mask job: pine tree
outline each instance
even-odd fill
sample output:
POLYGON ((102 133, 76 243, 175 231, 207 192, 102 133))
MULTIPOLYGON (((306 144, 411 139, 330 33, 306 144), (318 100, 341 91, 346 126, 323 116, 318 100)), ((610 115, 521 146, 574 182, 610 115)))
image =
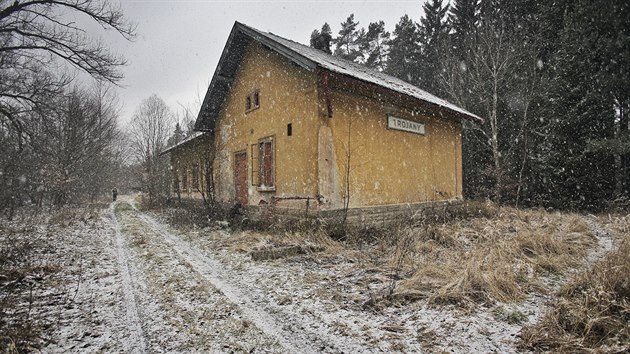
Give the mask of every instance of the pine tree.
POLYGON ((446 16, 450 5, 444 5, 442 0, 433 0, 423 5, 424 15, 421 19, 420 24, 422 54, 420 65, 422 74, 419 81, 420 87, 430 92, 441 96, 444 93, 439 84, 438 76, 441 69, 440 63, 448 42, 448 33, 450 29, 446 16))
POLYGON ((182 129, 180 124, 181 123, 177 122, 174 129, 173 134, 168 138, 167 142, 167 146, 172 146, 177 144, 185 139, 186 135, 182 129))
POLYGON ((461 55, 466 42, 473 38, 479 24, 480 16, 480 4, 479 0, 455 0, 450 9, 449 20, 451 23, 453 31, 453 43, 459 54, 461 55))
POLYGON ((310 47, 317 48, 317 39, 320 35, 320 31, 316 29, 311 33, 310 40, 310 44, 309 42, 310 47))
POLYGON ((341 23, 341 28, 338 33, 338 37, 333 40, 336 46, 335 48, 334 55, 350 61, 360 61, 362 54, 359 48, 364 32, 357 30, 359 23, 354 21, 354 14, 351 14, 346 20, 345 22, 341 23))
POLYGON ((419 84, 419 76, 420 76, 418 63, 420 58, 420 34, 416 25, 409 17, 408 15, 404 15, 396 26, 393 33, 393 37, 389 42, 389 54, 386 72, 391 75, 415 85, 419 84))
POLYGON ((330 48, 332 40, 332 32, 330 26, 325 22, 320 31, 318 30, 314 30, 311 35, 310 42, 310 46, 317 49, 321 50, 329 54, 332 54, 331 48, 330 48))
POLYGON ((545 194, 553 205, 565 207, 590 208, 602 208, 614 197, 628 197, 628 158, 630 150, 628 142, 628 113, 630 101, 630 86, 628 82, 630 63, 630 29, 627 21, 630 16, 630 7, 625 1, 611 0, 595 3, 584 0, 564 2, 563 8, 551 13, 562 14, 562 21, 550 15, 543 6, 543 24, 540 30, 547 36, 561 24, 553 42, 545 46, 545 54, 548 58, 547 87, 545 94, 547 98, 541 117, 546 123, 541 129, 540 145, 546 147, 535 168, 537 173, 547 175, 538 193, 545 194))
POLYGON ((368 30, 361 38, 360 50, 361 50, 363 58, 365 58, 364 63, 367 67, 374 68, 380 71, 385 69, 388 51, 387 44, 390 38, 390 33, 385 30, 385 25, 383 21, 369 23, 368 30))

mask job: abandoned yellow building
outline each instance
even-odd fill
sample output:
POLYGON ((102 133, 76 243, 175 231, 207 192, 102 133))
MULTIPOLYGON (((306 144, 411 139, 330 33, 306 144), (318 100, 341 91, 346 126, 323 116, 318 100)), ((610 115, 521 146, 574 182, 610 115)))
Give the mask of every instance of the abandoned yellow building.
POLYGON ((280 207, 320 210, 415 204, 436 201, 457 200, 462 198, 462 171, 461 132, 463 119, 477 120, 481 118, 403 81, 355 63, 335 57, 324 52, 236 22, 232 30, 206 94, 195 125, 199 134, 169 149, 174 176, 173 187, 191 197, 212 194, 218 201, 245 205, 273 205, 280 207))

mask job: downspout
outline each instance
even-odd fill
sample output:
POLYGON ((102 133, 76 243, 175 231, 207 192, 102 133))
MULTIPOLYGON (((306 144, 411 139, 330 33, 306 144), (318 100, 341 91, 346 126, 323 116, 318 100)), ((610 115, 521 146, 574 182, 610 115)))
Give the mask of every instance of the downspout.
POLYGON ((329 80, 330 74, 328 71, 324 70, 323 69, 320 73, 321 83, 324 95, 327 111, 327 115, 328 119, 333 117, 332 104, 330 96, 329 80))

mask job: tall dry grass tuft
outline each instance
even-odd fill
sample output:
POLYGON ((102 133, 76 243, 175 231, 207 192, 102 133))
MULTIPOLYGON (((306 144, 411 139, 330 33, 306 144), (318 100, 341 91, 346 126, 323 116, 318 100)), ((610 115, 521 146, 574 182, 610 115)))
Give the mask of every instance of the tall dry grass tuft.
MULTIPOLYGON (((400 282, 399 291, 425 291, 432 304, 456 304, 468 309, 478 304, 491 304, 497 301, 509 303, 517 301, 533 291, 541 291, 540 276, 552 273, 562 273, 567 269, 578 265, 595 242, 590 228, 582 218, 576 215, 547 212, 543 210, 519 210, 505 207, 501 208, 486 207, 485 217, 460 218, 441 224, 432 224, 401 232, 402 238, 411 233, 415 236, 410 252, 415 255, 407 267, 413 275, 400 282), (435 289, 429 289, 428 285, 433 285, 435 289)), ((399 256, 392 254, 394 259, 399 256)))
POLYGON ((590 269, 579 274, 559 292, 559 299, 539 323, 524 327, 521 333, 521 348, 536 351, 573 352, 594 350, 604 352, 630 352, 630 236, 626 235, 619 247, 590 269))
MULTIPOLYGON (((477 247, 468 253, 460 271, 452 273, 458 274, 448 283, 437 291, 430 299, 431 303, 438 304, 451 303, 469 305, 473 303, 491 303, 495 301, 512 302, 521 298, 524 293, 515 273, 513 263, 517 256, 513 247, 507 241, 501 241, 493 247, 477 247)), ((456 262, 450 263, 457 266, 456 262)))

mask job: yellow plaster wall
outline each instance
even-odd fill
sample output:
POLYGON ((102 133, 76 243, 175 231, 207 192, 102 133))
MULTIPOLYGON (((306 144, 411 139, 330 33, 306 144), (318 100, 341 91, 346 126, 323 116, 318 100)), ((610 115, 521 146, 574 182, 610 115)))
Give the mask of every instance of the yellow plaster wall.
POLYGON ((234 153, 246 150, 248 163, 248 204, 253 205, 271 201, 271 196, 282 197, 314 197, 317 193, 317 143, 319 122, 317 112, 317 91, 315 74, 293 64, 283 57, 264 48, 257 43, 253 43, 249 47, 237 72, 233 84, 218 118, 217 146, 220 151, 215 161, 215 169, 216 185, 219 199, 225 202, 235 202, 234 169, 234 153), (252 155, 251 146, 258 143, 259 139, 274 136, 275 162, 275 180, 276 192, 261 192, 256 186, 252 186, 252 155), (245 113, 245 97, 256 89, 260 91, 260 108, 245 113), (287 136, 287 123, 292 123, 293 133, 291 137, 287 136))
POLYGON ((333 207, 340 207, 346 195, 346 177, 349 175, 350 207, 421 202, 462 198, 461 145, 461 122, 454 118, 435 118, 427 114, 419 114, 375 99, 339 91, 332 91, 333 116, 327 123, 332 131, 337 167, 338 198, 330 198, 339 201, 333 207), (425 135, 387 129, 387 113, 406 119, 425 124, 425 135), (346 169, 348 159, 350 168, 348 174, 346 169))

